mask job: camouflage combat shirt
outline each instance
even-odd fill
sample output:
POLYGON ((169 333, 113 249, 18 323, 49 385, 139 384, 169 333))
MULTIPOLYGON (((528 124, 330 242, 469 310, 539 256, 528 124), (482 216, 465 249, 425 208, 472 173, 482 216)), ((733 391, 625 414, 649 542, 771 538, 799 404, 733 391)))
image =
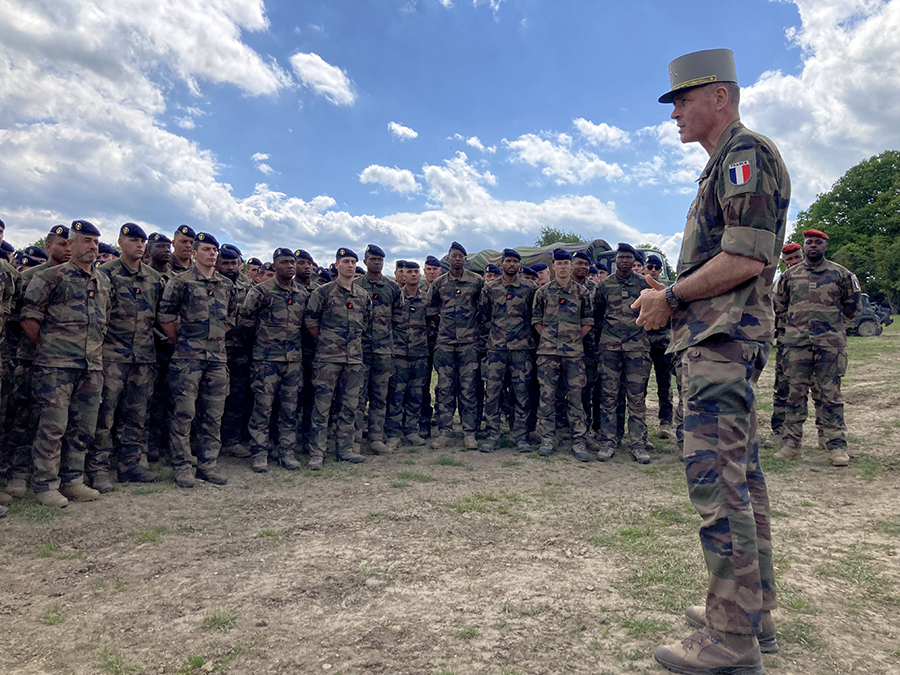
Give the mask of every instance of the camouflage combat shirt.
POLYGON ((812 345, 820 347, 845 348, 847 324, 861 312, 861 296, 859 283, 855 275, 840 265, 824 259, 817 268, 804 262, 787 269, 779 280, 775 297, 775 311, 783 327, 783 335, 779 335, 779 343, 788 346, 805 346, 812 345))
POLYGON ((488 327, 487 350, 533 350, 536 346, 535 332, 532 323, 532 309, 537 286, 518 277, 510 284, 503 277, 485 284, 481 294, 480 302, 481 320, 488 327))
POLYGON ((238 325, 253 337, 252 358, 258 361, 297 362, 302 360, 302 328, 309 292, 294 279, 289 289, 278 284, 277 279, 273 278, 252 287, 249 291, 239 311, 238 325))
POLYGON ((307 328, 319 328, 315 359, 323 362, 347 364, 359 364, 363 362, 362 336, 371 318, 372 302, 368 292, 360 286, 353 283, 349 291, 336 280, 318 287, 309 295, 304 321, 307 328))
POLYGON ((103 347, 103 358, 105 363, 156 363, 156 351, 152 329, 156 321, 156 314, 162 291, 162 276, 145 264, 139 261, 137 270, 130 270, 120 258, 100 266, 99 271, 107 276, 111 284, 108 328, 103 347))
POLYGON ((426 301, 428 316, 439 317, 439 322, 437 330, 436 346, 459 347, 467 346, 477 347, 483 332, 478 320, 479 316, 478 308, 481 292, 484 286, 483 277, 464 269, 459 280, 449 272, 440 276, 429 286, 426 301))
POLYGON ((232 282, 216 271, 209 279, 193 268, 173 277, 165 287, 160 304, 158 319, 160 323, 175 322, 179 334, 172 359, 189 359, 223 363, 227 362, 226 347, 226 331, 235 324, 236 312, 232 282))
POLYGON ((773 141, 748 129, 737 120, 723 132, 700 177, 698 192, 689 210, 677 270, 679 280, 692 274, 721 252, 745 256, 765 263, 761 274, 716 297, 694 301, 672 315, 673 340, 669 351, 679 351, 717 335, 737 340, 772 342, 774 335, 774 312, 772 306, 772 286, 785 234, 786 219, 790 198, 790 177, 773 141))
POLYGON ((410 358, 426 358, 428 354, 428 322, 425 309, 426 288, 419 286, 414 294, 410 295, 405 288, 401 289, 400 310, 398 321, 394 324, 393 335, 394 355, 410 358))
POLYGON ((372 317, 363 335, 363 352, 369 354, 393 354, 393 323, 399 319, 400 286, 395 282, 382 275, 381 281, 374 281, 368 274, 357 279, 352 282, 367 291, 372 301, 372 317))
POLYGON ((532 325, 543 324, 543 329, 540 335, 536 354, 575 357, 583 356, 584 350, 581 332, 583 326, 593 326, 594 322, 592 304, 588 291, 585 287, 570 279, 567 285, 563 286, 554 280, 538 288, 534 298, 532 316, 532 325))
POLYGON ((598 341, 599 349, 610 351, 624 351, 649 352, 650 344, 648 333, 644 328, 635 324, 640 310, 634 310, 630 307, 639 297, 641 292, 648 287, 643 275, 634 272, 626 279, 622 279, 615 272, 597 286, 594 297, 595 330, 599 332, 598 341))

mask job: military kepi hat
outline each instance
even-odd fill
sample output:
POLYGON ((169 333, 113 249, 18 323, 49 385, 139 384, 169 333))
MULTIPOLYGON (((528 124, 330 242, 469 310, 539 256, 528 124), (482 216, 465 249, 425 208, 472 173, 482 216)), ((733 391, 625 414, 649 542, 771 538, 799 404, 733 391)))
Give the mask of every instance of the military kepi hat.
POLYGON ((815 229, 809 229, 802 232, 804 238, 811 237, 818 237, 826 240, 828 239, 828 235, 822 231, 815 229))
POLYGON ((335 260, 339 260, 346 257, 351 257, 358 262, 359 259, 358 255, 351 249, 342 247, 337 250, 335 260))
POLYGON ((785 255, 801 250, 802 247, 796 243, 788 243, 783 246, 782 250, 782 254, 785 255))
POLYGON ((290 249, 283 247, 275 249, 272 257, 273 261, 277 260, 280 257, 289 257, 293 259, 297 259, 295 253, 290 249))
POLYGON ((61 237, 67 239, 69 235, 69 227, 59 224, 53 227, 48 234, 61 237))
POLYGON ((198 232, 194 238, 194 243, 206 244, 210 244, 214 245, 217 249, 220 248, 219 243, 215 237, 211 234, 203 232, 198 232))
POLYGON ((737 83, 733 52, 729 49, 713 49, 689 53, 677 58, 669 63, 670 91, 659 97, 659 102, 665 104, 672 103, 676 94, 688 89, 717 82, 730 82, 737 83))
POLYGON ((91 222, 84 220, 74 220, 70 227, 70 233, 74 232, 80 234, 96 236, 101 236, 99 231, 91 222))
POLYGON ((144 230, 139 226, 133 223, 126 223, 121 226, 119 234, 120 236, 147 241, 147 236, 144 230))

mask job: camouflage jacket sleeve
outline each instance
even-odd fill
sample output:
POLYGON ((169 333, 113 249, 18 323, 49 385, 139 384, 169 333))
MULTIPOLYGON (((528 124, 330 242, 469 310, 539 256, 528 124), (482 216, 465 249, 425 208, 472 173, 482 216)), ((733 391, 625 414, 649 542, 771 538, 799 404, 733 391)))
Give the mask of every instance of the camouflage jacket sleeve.
POLYGON ((238 315, 237 326, 245 330, 252 336, 255 332, 257 323, 264 294, 256 284, 247 294, 242 305, 238 311, 238 315))
MULTIPOLYGON (((1 261, 2 265, 0 268, 0 316, 5 317, 11 313, 13 302, 20 277, 19 272, 8 263, 1 261)), ((0 323, 0 328, 2 328, 2 323, 0 323)))
POLYGON ((158 321, 162 323, 176 322, 181 311, 182 293, 184 282, 177 274, 166 284, 159 304, 158 321))
POLYGON ((311 292, 308 300, 304 316, 304 324, 307 329, 312 328, 319 328, 323 306, 323 294, 322 289, 325 286, 319 286, 311 292))

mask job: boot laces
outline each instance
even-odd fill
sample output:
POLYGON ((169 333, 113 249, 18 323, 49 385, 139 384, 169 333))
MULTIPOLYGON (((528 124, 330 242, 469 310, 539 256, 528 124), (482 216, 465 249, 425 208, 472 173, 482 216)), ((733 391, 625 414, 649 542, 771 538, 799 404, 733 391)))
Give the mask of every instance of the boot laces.
POLYGON ((721 639, 710 635, 706 627, 699 629, 682 641, 682 646, 687 650, 692 651, 695 643, 700 649, 707 643, 717 644, 721 642, 721 639))

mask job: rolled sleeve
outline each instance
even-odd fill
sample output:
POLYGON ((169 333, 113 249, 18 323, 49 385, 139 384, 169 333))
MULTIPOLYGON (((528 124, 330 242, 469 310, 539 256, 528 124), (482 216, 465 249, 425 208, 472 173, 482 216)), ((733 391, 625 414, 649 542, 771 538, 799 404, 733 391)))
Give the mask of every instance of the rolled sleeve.
POLYGON ((773 264, 775 259, 776 237, 774 232, 768 230, 745 226, 733 226, 726 228, 723 234, 721 246, 724 252, 750 258, 762 262, 767 266, 773 264))

